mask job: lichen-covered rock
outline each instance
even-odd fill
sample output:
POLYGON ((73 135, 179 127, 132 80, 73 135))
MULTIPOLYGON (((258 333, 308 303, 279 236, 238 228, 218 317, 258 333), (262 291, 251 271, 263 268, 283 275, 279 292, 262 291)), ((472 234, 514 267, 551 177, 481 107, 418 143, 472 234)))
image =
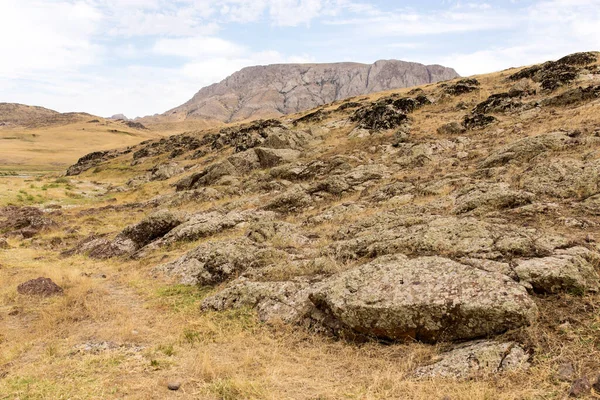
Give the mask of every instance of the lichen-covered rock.
POLYGON ((266 218, 260 218, 250 225, 246 232, 246 237, 257 243, 273 242, 273 241, 290 246, 294 246, 299 247, 307 244, 309 240, 306 236, 301 233, 296 225, 282 221, 270 220, 266 218))
POLYGON ((9 206, 0 208, 0 233, 5 233, 13 235, 20 235, 26 238, 30 238, 42 232, 47 231, 57 226, 56 222, 40 209, 35 207, 28 207, 9 206))
POLYGON ((259 160, 259 163, 262 168, 270 168, 282 164, 290 163, 294 161, 299 157, 300 153, 299 151, 291 149, 277 149, 257 147, 254 150, 259 160))
POLYGON ((600 161, 596 160, 587 162, 583 162, 575 159, 567 159, 553 157, 552 159, 543 159, 524 171, 520 178, 520 186, 534 192, 560 198, 586 198, 600 191, 600 161))
POLYGON ((460 124, 458 122, 454 121, 443 125, 438 128, 437 132, 442 135, 458 135, 464 133, 466 129, 460 124))
POLYGON ((419 368, 414 374, 419 378, 444 378, 465 379, 483 375, 495 374, 503 372, 527 369, 530 367, 529 356, 521 346, 514 342, 500 343, 495 341, 482 340, 473 342, 469 342, 456 346, 451 350, 439 355, 439 360, 432 364, 419 368))
POLYGON ((592 85, 584 88, 580 87, 570 90, 569 90, 554 97, 545 99, 541 102, 543 106, 559 107, 572 105, 584 102, 588 102, 596 100, 600 98, 600 85, 592 85))
POLYGON ((244 307, 256 308, 260 320, 264 322, 273 322, 280 321, 290 324, 297 324, 302 322, 314 311, 314 306, 309 299, 309 294, 315 290, 313 286, 309 280, 303 280, 276 282, 255 282, 242 277, 231 283, 223 290, 203 301, 201 309, 219 311, 244 307))
POLYGON ((187 177, 182 179, 175 184, 177 191, 196 189, 216 183, 220 179, 229 175, 236 175, 237 171, 234 165, 228 160, 208 166, 203 171, 195 173, 187 177))
POLYGON ((517 256, 526 257, 538 257, 552 254, 553 250, 559 247, 568 245, 569 241, 563 237, 517 226, 492 223, 474 218, 462 218, 421 215, 417 217, 400 217, 384 213, 367 221, 341 228, 334 237, 337 241, 329 247, 335 257, 344 260, 398 253, 418 255, 428 255, 443 254, 454 257, 468 257, 494 259, 517 256))
POLYGON ((183 223, 187 218, 186 214, 172 212, 168 210, 161 210, 151 214, 138 223, 124 229, 119 236, 125 239, 128 239, 134 242, 136 248, 141 248, 155 240, 163 237, 173 229, 183 223))
POLYGON ((385 102, 379 102, 374 104, 362 107, 352 115, 351 120, 358 123, 359 128, 371 131, 378 131, 392 129, 400 126, 408 120, 408 116, 404 112, 397 109, 392 105, 385 102))
POLYGON ((268 264, 272 259, 276 259, 275 250, 262 246, 258 246, 253 242, 245 238, 235 240, 204 243, 175 261, 159 266, 157 270, 174 277, 182 284, 193 285, 213 285, 224 281, 250 268, 261 268, 268 264))
POLYGON ((167 180, 175 176, 184 172, 184 168, 179 166, 177 163, 169 163, 165 164, 161 164, 157 165, 149 171, 149 181, 160 181, 167 180))
POLYGON ((299 211, 309 207, 312 203, 312 198, 301 186, 293 186, 285 192, 275 196, 262 207, 266 210, 275 211, 283 213, 290 213, 299 211))
POLYGON ((582 247, 575 247, 563 250, 557 250, 555 254, 548 257, 517 260, 514 267, 515 272, 521 281, 530 284, 535 292, 550 294, 561 292, 582 293, 589 291, 598 291, 600 287, 600 278, 597 272, 597 268, 600 264, 600 255, 582 247))
POLYGON ((495 122, 496 118, 492 116, 483 114, 481 113, 475 112, 465 116, 463 120, 463 125, 466 130, 481 129, 495 122))
POLYGON ((532 203, 534 195, 528 192, 512 190, 508 184, 504 183, 495 184, 482 182, 477 184, 467 186, 459 191, 456 198, 454 212, 460 214, 476 210, 480 211, 499 210, 517 207, 532 203))
POLYGON ((242 212, 233 211, 228 213, 224 213, 215 211, 195 214, 164 236, 164 242, 168 243, 182 240, 191 241, 201 238, 211 236, 228 229, 231 229, 244 222, 261 220, 266 221, 274 219, 275 213, 266 211, 247 210, 242 212))
POLYGON ((473 112, 478 114, 501 113, 506 113, 518 111, 524 111, 535 107, 536 103, 523 103, 521 100, 521 96, 529 93, 517 90, 512 90, 508 92, 500 93, 491 95, 484 101, 480 103, 474 108, 473 112))
POLYGON ((456 82, 452 84, 443 84, 445 93, 456 96, 463 94, 472 92, 478 90, 480 86, 480 82, 476 79, 472 78, 464 78, 466 79, 461 79, 456 82))
POLYGON ((559 150, 567 147, 573 144, 573 139, 561 132, 552 132, 554 133, 543 134, 535 136, 524 138, 508 145, 496 151, 489 156, 480 164, 480 168, 487 168, 505 165, 511 161, 522 162, 527 162, 540 154, 548 151, 559 150))
POLYGON ((537 308, 523 287, 505 276, 484 271, 440 257, 424 257, 412 259, 402 256, 380 258, 362 266, 335 276, 325 282, 310 298, 317 308, 331 315, 350 331, 363 335, 395 340, 418 340, 428 342, 436 342, 442 340, 462 340, 488 336, 530 324, 537 317, 537 308))

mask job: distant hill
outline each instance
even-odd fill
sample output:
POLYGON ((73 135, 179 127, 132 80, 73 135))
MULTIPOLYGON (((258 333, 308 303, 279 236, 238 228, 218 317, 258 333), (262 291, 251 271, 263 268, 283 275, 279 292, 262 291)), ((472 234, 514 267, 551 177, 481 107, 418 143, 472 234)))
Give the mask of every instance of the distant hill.
POLYGON ((452 79, 460 76, 452 69, 437 65, 430 65, 394 60, 380 60, 371 65, 356 63, 310 64, 279 64, 244 68, 219 83, 203 88, 188 102, 163 114, 173 120, 202 119, 212 119, 227 123, 231 122, 280 116, 310 109, 333 101, 355 96, 394 89, 410 87, 452 79))
POLYGON ((42 107, 25 105, 16 103, 0 103, 0 126, 19 127, 33 127, 73 123, 96 117, 86 113, 60 113, 56 111, 42 107))

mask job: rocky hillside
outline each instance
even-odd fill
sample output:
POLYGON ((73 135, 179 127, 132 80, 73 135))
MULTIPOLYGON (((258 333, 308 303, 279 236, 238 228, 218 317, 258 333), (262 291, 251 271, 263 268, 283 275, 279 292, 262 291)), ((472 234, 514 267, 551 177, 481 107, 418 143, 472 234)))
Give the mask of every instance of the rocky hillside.
POLYGON ((95 117, 86 113, 62 113, 42 107, 25 105, 14 103, 0 103, 0 127, 35 127, 62 124, 67 124, 95 117))
MULTIPOLYGON (((207 398, 322 398, 505 399, 583 397, 600 392, 600 178, 600 70, 598 53, 579 53, 540 65, 334 102, 302 114, 151 140, 128 149, 90 155, 69 169, 69 174, 96 186, 95 203, 62 209, 6 207, 0 210, 0 230, 21 250, 40 247, 61 254, 67 267, 89 260, 95 270, 112 268, 118 277, 131 273, 130 284, 144 297, 143 281, 170 285, 162 301, 150 296, 146 307, 155 311, 148 328, 158 330, 132 340, 150 348, 158 337, 173 335, 180 340, 161 369, 186 376, 189 392, 207 394, 207 398), (224 380, 237 389, 232 397, 224 397, 224 380), (170 311, 192 303, 189 315, 170 311), (180 294, 198 290, 192 301, 180 294)), ((13 273, 4 289, 11 300, 20 281, 13 273)), ((124 293, 106 283, 106 293, 124 293)), ((131 371, 138 362, 124 358, 131 371)), ((9 368, 18 369, 18 359, 9 368)))
POLYGON ((221 82, 201 89, 190 101, 164 114, 169 117, 177 119, 201 118, 229 122, 275 117, 307 110, 333 101, 355 96, 399 88, 404 88, 456 78, 458 75, 453 69, 435 65, 428 66, 420 64, 394 60, 380 60, 371 65, 354 63, 316 64, 288 64, 248 67, 235 73, 221 82))

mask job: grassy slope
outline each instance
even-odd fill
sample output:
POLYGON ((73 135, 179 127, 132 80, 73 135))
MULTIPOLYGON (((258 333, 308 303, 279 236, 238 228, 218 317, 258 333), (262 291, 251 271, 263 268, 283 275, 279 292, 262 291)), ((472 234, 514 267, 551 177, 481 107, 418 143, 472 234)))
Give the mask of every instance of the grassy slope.
MULTIPOLYGON (((94 260, 80 256, 61 258, 54 247, 67 248, 89 232, 115 232, 138 220, 149 210, 110 210, 100 213, 78 214, 92 207, 146 200, 155 195, 172 191, 171 182, 153 183, 129 193, 106 193, 109 184, 122 184, 156 162, 129 167, 130 158, 113 160, 106 168, 67 181, 51 176, 29 179, 0 177, 0 204, 64 204, 62 215, 56 217, 63 227, 76 227, 77 234, 58 229, 32 240, 9 239, 12 249, 0 251, 0 399, 94 399, 117 398, 145 399, 164 398, 217 399, 438 399, 561 399, 569 385, 552 378, 556 364, 572 361, 580 373, 600 372, 600 316, 600 295, 590 294, 581 299, 565 295, 537 300, 541 310, 540 323, 507 336, 516 335, 536 353, 536 362, 530 371, 483 378, 473 381, 415 381, 409 372, 443 349, 444 345, 397 344, 386 346, 374 343, 358 346, 309 334, 295 327, 261 325, 251 310, 199 314, 199 302, 212 290, 171 284, 151 275, 149 268, 197 246, 200 241, 178 245, 156 252, 142 260, 94 260), (65 288, 66 296, 41 301, 16 295, 16 286, 24 280, 47 275, 65 288), (114 342, 118 347, 105 351, 81 351, 80 344, 114 342), (180 380, 185 383, 179 392, 168 392, 164 384, 169 380, 180 380), (567 319, 573 327, 564 332, 554 328, 567 319)), ((484 142, 489 150, 517 138, 511 127, 522 122, 529 136, 563 127, 600 126, 600 115, 596 106, 543 111, 529 120, 503 116, 492 131, 473 133, 473 139, 484 142)), ((455 109, 456 98, 415 112, 414 136, 418 138, 441 138, 434 129, 446 122, 460 119, 466 112, 455 109)), ((377 158, 377 144, 390 142, 390 133, 375 139, 347 140, 349 126, 331 130, 318 150, 324 155, 362 151, 377 158)), ((481 77, 482 90, 459 98, 470 106, 509 86, 500 73, 481 77)), ((10 157, 23 157, 22 167, 50 159, 17 145, 10 157)), ((436 175, 442 172, 433 165, 406 172, 403 177, 436 175)), ((84 149, 79 144, 59 155, 56 161, 66 163, 78 157, 70 154, 84 149)), ((62 132, 65 144, 80 133, 80 127, 62 132)), ((214 201, 186 206, 197 210, 215 206, 214 201)), ((600 228, 592 225, 585 234, 600 235, 600 228)), ((319 228, 323 233, 336 227, 325 224, 319 228)), ((123 138, 119 136, 110 139, 113 147, 123 138)), ((417 201, 426 203, 436 198, 422 197, 417 201)), ((235 231, 226 233, 233 236, 244 233, 235 231)), ((368 96, 371 100, 386 94, 368 96)))

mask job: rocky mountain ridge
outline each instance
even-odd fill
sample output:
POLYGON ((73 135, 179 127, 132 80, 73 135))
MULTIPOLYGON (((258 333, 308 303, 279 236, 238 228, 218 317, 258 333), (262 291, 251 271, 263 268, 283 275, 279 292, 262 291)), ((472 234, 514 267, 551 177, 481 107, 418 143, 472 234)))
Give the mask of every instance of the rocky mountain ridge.
POLYGON ((188 102, 162 115, 177 119, 200 118, 231 122, 263 118, 270 118, 303 111, 334 101, 350 97, 388 90, 421 85, 455 78, 459 76, 453 69, 435 65, 429 65, 393 60, 380 60, 371 65, 355 63, 311 64, 279 64, 244 68, 219 83, 203 88, 188 102))

